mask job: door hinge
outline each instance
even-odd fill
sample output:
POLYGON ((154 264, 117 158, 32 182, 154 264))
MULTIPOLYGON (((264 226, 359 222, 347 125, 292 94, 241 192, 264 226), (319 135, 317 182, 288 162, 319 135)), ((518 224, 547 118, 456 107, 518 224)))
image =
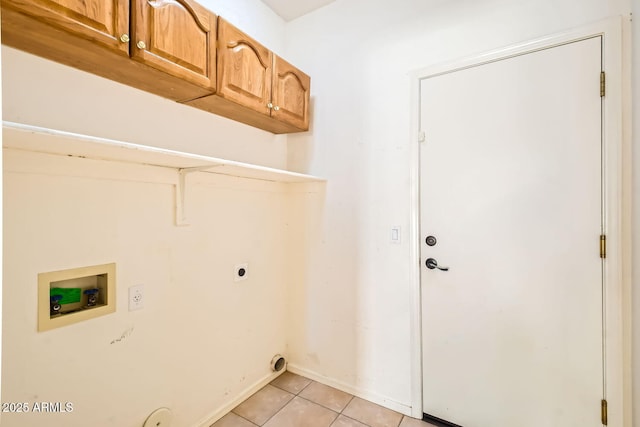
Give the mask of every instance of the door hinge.
POLYGON ((606 235, 600 235, 600 258, 604 259, 604 257, 605 259, 607 254, 606 247, 606 235))
POLYGON ((420 131, 418 134, 418 142, 423 143, 421 142, 425 142, 426 138, 426 135, 424 131, 420 131))
POLYGON ((607 400, 602 399, 604 400, 601 400, 601 423, 606 426, 608 423, 608 419, 607 400))
POLYGON ((600 76, 600 96, 603 97, 605 96, 606 86, 606 81, 605 72, 603 71, 601 71, 600 76))

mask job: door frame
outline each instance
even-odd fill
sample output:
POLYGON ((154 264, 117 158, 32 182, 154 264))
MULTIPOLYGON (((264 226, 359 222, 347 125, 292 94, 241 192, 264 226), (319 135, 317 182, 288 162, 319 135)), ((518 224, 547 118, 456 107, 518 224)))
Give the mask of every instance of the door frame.
MULTIPOLYGON (((489 63, 598 36, 602 37, 603 70, 606 74, 606 93, 602 100, 603 122, 602 127, 603 149, 603 229, 607 237, 607 257, 603 265, 604 296, 603 303, 606 328, 603 332, 605 357, 605 397, 608 402, 608 427, 632 427, 631 366, 631 192, 631 148, 629 110, 630 100, 622 94, 630 92, 630 72, 622 63, 629 57, 624 53, 629 47, 627 32, 623 35, 623 18, 615 17, 594 24, 467 58, 418 70, 411 73, 411 108, 410 177, 411 206, 410 217, 410 254, 413 267, 411 271, 411 390, 411 416, 422 419, 423 410, 422 393, 422 361, 420 219, 420 194, 419 190, 420 166, 420 80, 489 63)), ((594 236, 594 251, 598 250, 598 236, 594 236)))

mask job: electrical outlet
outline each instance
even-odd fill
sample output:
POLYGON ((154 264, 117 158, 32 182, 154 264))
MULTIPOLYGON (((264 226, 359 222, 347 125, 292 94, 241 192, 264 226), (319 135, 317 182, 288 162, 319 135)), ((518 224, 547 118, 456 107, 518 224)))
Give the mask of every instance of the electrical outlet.
POLYGON ((234 267, 234 281, 237 282, 243 281, 248 279, 249 275, 249 267, 248 263, 242 263, 244 264, 239 264, 234 267))
POLYGON ((137 286, 133 286, 129 288, 129 311, 132 311, 142 309, 144 306, 144 285, 138 285, 137 286))

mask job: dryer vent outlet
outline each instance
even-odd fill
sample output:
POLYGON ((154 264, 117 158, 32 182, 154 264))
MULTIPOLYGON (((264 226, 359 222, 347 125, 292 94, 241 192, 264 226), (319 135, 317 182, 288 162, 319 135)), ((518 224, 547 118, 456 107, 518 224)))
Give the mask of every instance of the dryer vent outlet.
POLYGON ((283 370, 286 366, 286 361, 285 359, 282 355, 278 354, 273 357, 273 358, 271 362, 271 367, 272 371, 277 372, 279 372, 283 370))

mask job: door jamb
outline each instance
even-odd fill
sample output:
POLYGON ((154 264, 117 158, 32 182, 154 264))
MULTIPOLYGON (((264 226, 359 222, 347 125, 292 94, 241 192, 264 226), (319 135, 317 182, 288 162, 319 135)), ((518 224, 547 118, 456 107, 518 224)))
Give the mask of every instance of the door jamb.
MULTIPOLYGON (((410 183, 411 199, 410 232, 411 237, 410 254, 413 267, 410 273, 411 287, 411 397, 411 416, 422 419, 422 367, 420 223, 419 162, 420 81, 426 78, 488 63, 597 36, 602 36, 603 69, 606 73, 606 94, 603 99, 603 231, 607 236, 607 257, 604 263, 604 304, 606 327, 605 332, 605 397, 608 402, 608 425, 614 427, 632 427, 631 367, 630 340, 631 311, 629 303, 631 294, 631 188, 630 123, 623 119, 628 108, 629 100, 623 96, 624 90, 630 91, 630 74, 623 64, 623 21, 621 17, 615 17, 591 25, 448 63, 433 66, 411 73, 411 100, 410 183)), ((594 250, 597 250, 597 241, 594 235, 594 250)))

